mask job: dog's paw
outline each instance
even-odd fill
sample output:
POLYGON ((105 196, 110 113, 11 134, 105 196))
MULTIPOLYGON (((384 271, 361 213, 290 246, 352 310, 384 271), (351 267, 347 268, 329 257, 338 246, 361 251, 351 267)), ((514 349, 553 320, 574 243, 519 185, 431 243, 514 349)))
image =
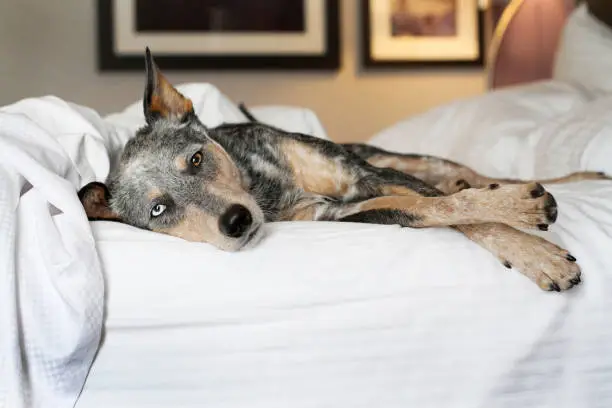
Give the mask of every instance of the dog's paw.
POLYGON ((498 218, 496 221, 515 227, 525 229, 538 229, 544 231, 548 230, 549 225, 556 221, 558 213, 557 204, 553 196, 539 183, 530 183, 526 184, 510 184, 504 185, 494 184, 488 185, 492 199, 491 205, 495 206, 496 211, 498 218))
POLYGON ((558 292, 567 290, 581 283, 581 271, 576 259, 567 251, 541 238, 531 235, 525 234, 519 240, 505 243, 500 255, 503 264, 509 268, 515 268, 533 281, 542 289, 546 291, 554 291, 558 292))

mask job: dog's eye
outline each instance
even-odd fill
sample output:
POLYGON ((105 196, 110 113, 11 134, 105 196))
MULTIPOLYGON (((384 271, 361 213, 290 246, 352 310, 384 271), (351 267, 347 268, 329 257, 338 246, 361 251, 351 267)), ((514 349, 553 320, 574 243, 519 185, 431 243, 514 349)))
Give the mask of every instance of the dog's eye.
POLYGON ((192 156, 190 160, 192 165, 195 167, 199 167, 202 161, 202 153, 198 152, 192 156))
POLYGON ((162 204, 158 204, 154 206, 151 211, 151 216, 154 218, 160 216, 166 210, 166 206, 162 204))

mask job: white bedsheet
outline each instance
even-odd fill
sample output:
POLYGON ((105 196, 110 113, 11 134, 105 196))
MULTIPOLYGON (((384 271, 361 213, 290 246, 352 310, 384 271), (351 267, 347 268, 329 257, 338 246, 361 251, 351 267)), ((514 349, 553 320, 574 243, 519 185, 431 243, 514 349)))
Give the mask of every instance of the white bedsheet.
POLYGON ((318 407, 435 407, 456 408, 527 407, 583 408, 612 406, 610 387, 612 379, 612 257, 608 256, 612 237, 612 183, 582 183, 571 188, 553 187, 561 209, 559 220, 545 236, 570 248, 584 268, 584 285, 567 294, 545 293, 515 271, 508 271, 491 255, 450 230, 412 230, 389 226, 319 223, 280 223, 270 225, 261 246, 248 252, 233 254, 112 223, 98 223, 94 229, 108 281, 108 313, 106 339, 90 375, 78 408, 118 407, 318 407))

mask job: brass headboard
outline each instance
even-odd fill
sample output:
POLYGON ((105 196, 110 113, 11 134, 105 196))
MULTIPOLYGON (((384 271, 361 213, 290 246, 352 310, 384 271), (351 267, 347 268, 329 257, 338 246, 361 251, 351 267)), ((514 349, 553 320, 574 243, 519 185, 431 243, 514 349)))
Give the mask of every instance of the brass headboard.
POLYGON ((512 0, 504 10, 495 29, 488 49, 487 68, 488 89, 492 89, 552 78, 553 69, 556 50, 566 21, 573 8, 573 4, 568 4, 562 0, 512 0))
MULTIPOLYGON (((498 57, 502 41, 511 21, 525 0, 512 0, 504 10, 493 32, 489 46, 486 65, 489 71, 495 71, 495 63, 498 57)), ((493 88, 493 75, 488 75, 488 81, 489 79, 488 87, 493 88)))

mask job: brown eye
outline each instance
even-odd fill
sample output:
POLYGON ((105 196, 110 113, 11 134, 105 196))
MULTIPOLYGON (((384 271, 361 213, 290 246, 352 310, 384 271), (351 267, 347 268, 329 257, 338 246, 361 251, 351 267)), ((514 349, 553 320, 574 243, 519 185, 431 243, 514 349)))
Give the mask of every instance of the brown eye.
POLYGON ((202 153, 198 152, 191 157, 191 164, 195 167, 199 167, 202 161, 202 153))

